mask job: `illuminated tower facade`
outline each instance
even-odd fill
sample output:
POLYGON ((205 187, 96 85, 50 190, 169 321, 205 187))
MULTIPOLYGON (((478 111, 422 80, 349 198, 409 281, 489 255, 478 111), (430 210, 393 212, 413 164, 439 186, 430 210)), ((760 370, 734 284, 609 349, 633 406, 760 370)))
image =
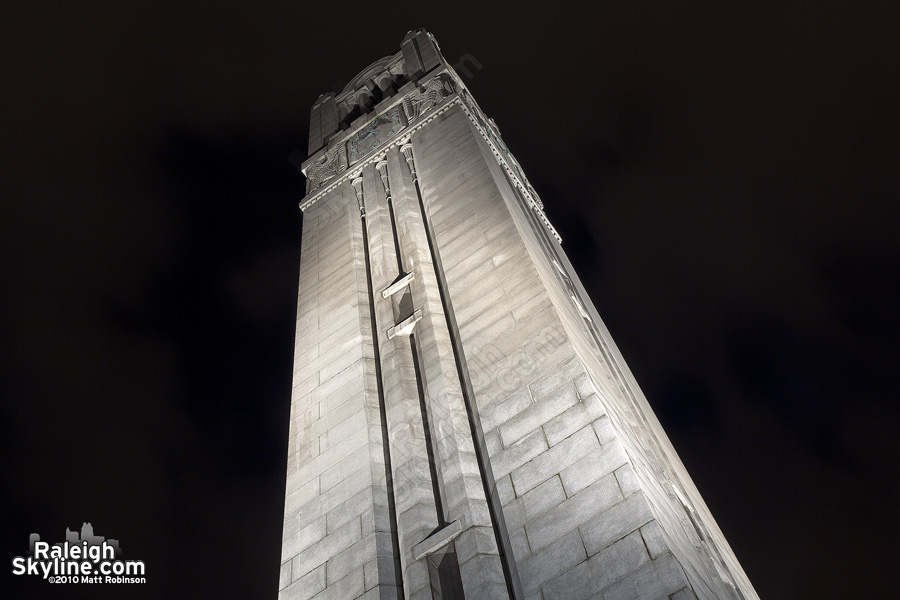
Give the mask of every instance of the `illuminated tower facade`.
POLYGON ((677 456, 573 270, 535 192, 492 121, 484 115, 428 33, 420 30, 407 34, 399 51, 370 65, 342 91, 322 95, 312 107, 303 226, 280 589, 279 598, 538 599, 749 599, 758 598, 677 456))

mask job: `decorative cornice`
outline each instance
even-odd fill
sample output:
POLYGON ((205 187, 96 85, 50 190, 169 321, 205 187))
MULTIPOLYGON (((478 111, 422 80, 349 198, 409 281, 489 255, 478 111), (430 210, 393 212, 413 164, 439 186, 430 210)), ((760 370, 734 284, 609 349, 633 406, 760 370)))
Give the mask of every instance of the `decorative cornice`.
MULTIPOLYGON (((416 123, 410 126, 383 146, 375 153, 353 165, 353 174, 373 163, 383 160, 389 150, 395 147, 408 143, 411 135, 454 106, 463 103, 459 97, 455 96, 416 123)), ((300 205, 300 210, 305 210, 352 177, 351 172, 345 172, 327 183, 305 198, 300 205)))
POLYGON ((300 209, 305 210, 342 184, 360 173, 363 168, 383 160, 391 148, 409 145, 413 133, 417 131, 454 106, 459 105, 488 145, 498 164, 503 168, 530 208, 558 242, 562 242, 561 237, 547 218, 539 197, 525 177, 512 155, 492 127, 465 87, 453 74, 449 73, 454 92, 447 92, 442 77, 448 71, 440 69, 426 83, 418 85, 413 92, 393 101, 391 105, 367 123, 375 122, 380 115, 402 104, 409 123, 404 129, 391 133, 392 137, 369 156, 353 164, 353 169, 348 171, 339 158, 346 160, 346 142, 366 126, 359 127, 325 152, 333 156, 332 161, 327 161, 329 181, 324 182, 301 202, 300 209))
POLYGON ((422 115, 441 103, 446 98, 454 95, 452 77, 444 65, 434 69, 415 82, 409 82, 400 89, 398 94, 383 101, 355 121, 353 127, 336 133, 329 138, 326 146, 305 160, 300 169, 307 178, 307 196, 317 191, 347 167, 358 163, 361 158, 378 149, 388 140, 405 129, 422 115))
POLYGON ((525 199, 529 207, 539 218, 558 242, 562 242, 561 237, 547 218, 543 210, 543 205, 539 198, 518 167, 512 168, 510 162, 515 160, 503 143, 504 151, 498 148, 499 134, 490 129, 487 119, 460 81, 454 77, 454 81, 458 87, 457 97, 462 100, 461 105, 466 114, 487 143, 499 165, 505 170, 513 184, 518 188, 525 199))

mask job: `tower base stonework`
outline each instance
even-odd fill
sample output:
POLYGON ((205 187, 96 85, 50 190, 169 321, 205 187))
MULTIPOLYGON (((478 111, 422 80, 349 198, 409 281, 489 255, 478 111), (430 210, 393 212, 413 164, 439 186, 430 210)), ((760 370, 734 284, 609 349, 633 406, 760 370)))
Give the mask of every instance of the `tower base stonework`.
POLYGON ((427 598, 432 599, 754 599, 758 597, 685 470, 573 270, 535 192, 492 121, 484 115, 428 33, 420 30, 407 34, 398 52, 372 64, 341 92, 322 95, 312 108, 303 228, 280 588, 281 599, 427 598))

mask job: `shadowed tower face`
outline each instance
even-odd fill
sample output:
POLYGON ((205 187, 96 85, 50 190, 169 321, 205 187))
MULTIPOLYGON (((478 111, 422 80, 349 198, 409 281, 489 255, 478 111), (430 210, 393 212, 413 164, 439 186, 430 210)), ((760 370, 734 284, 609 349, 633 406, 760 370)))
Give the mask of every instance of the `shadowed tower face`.
POLYGON ((398 52, 371 65, 342 91, 322 95, 312 108, 303 227, 280 590, 279 598, 540 599, 754 599, 756 594, 670 444, 569 263, 537 195, 491 119, 485 116, 441 54, 432 36, 421 30, 408 33, 398 52))

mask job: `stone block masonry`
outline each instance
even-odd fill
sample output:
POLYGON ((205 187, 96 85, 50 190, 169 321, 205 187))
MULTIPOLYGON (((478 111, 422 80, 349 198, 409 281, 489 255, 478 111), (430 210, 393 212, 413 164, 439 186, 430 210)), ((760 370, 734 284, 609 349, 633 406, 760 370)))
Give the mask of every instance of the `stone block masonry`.
POLYGON ((540 200, 491 119, 485 116, 426 31, 409 32, 397 52, 371 64, 343 89, 322 96, 311 111, 307 195, 303 202, 303 231, 279 597, 286 599, 424 598, 435 599, 753 599, 757 597, 662 430, 570 265, 540 200))

